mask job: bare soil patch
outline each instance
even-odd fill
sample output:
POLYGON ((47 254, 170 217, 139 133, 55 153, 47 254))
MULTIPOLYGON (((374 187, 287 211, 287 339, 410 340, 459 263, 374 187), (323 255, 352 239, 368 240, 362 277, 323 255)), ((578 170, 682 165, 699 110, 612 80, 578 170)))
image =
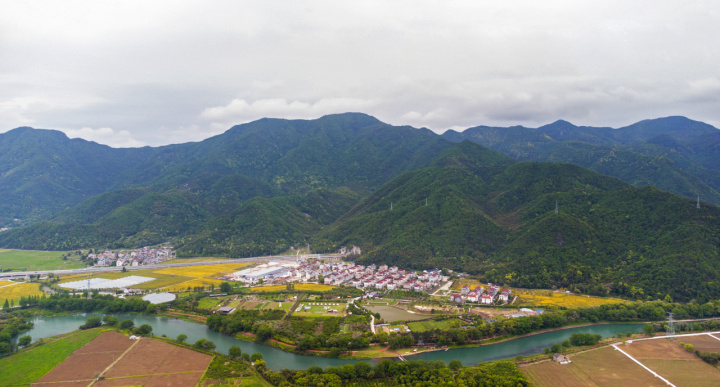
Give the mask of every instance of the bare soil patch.
MULTIPOLYGON (((680 360, 694 360, 698 358, 696 356, 679 347, 680 346, 666 339, 657 339, 653 340, 634 341, 630 344, 619 346, 622 350, 626 352, 638 360, 642 362, 643 359, 680 360)), ((659 373, 656 369, 655 371, 659 373)))
POLYGON ((111 352, 123 352, 132 345, 133 341, 127 337, 115 331, 110 331, 108 332, 104 332, 99 335, 93 340, 75 352, 77 353, 111 352))
MULTIPOLYGON (((152 376, 144 376, 142 377, 121 378, 115 379, 107 379, 98 381, 93 387, 116 387, 139 386, 143 386, 147 384, 150 380, 152 376)), ((56 387, 60 387, 60 385, 56 385, 56 387)), ((64 384, 61 386, 64 387, 64 384)), ((87 386, 87 384, 84 385, 87 386)))
POLYGON ((571 361, 584 372, 592 380, 599 386, 665 386, 664 382, 657 378, 612 347, 607 347, 596 350, 570 356, 571 361))
POLYGON ((692 360, 670 360, 648 359, 642 361, 645 365, 664 377, 677 386, 720 386, 720 371, 716 368, 704 362, 697 357, 692 360))
POLYGON ((526 367, 520 368, 521 372, 536 386, 543 387, 580 387, 584 386, 589 387, 599 386, 594 382, 577 366, 573 363, 565 365, 561 365, 555 362, 549 361, 544 363, 534 364, 526 367))
POLYGON ((136 345, 118 362, 112 367, 105 376, 109 378, 124 376, 143 375, 147 375, 154 374, 157 369, 163 364, 176 347, 167 343, 146 339, 141 339, 141 341, 136 345))
POLYGON ((670 339, 668 340, 678 345, 681 341, 686 344, 692 344, 695 349, 702 352, 720 352, 720 340, 719 340, 708 335, 703 335, 699 336, 695 336, 681 337, 670 339))
POLYGON ((196 371, 199 372, 203 372, 207 367, 212 359, 212 357, 208 355, 190 350, 184 349, 176 346, 175 349, 170 355, 167 361, 166 361, 157 369, 156 373, 161 374, 175 373, 196 371))
POLYGON ((181 373, 162 375, 154 375, 144 387, 163 387, 186 386, 195 386, 202 376, 203 372, 195 372, 191 373, 181 373))

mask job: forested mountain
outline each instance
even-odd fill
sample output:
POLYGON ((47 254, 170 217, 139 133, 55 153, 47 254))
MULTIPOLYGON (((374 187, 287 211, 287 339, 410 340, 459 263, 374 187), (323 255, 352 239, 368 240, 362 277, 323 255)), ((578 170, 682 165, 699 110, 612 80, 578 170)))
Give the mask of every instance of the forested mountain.
POLYGON ((439 136, 426 129, 390 126, 364 114, 348 113, 311 120, 265 119, 238 126, 205 141, 154 148, 116 149, 83 140, 70 140, 61 132, 20 128, 0 135, 0 226, 22 223, 27 225, 0 233, 0 247, 33 249, 118 248, 172 242, 180 255, 248 256, 279 253, 310 241, 314 251, 332 252, 341 246, 358 245, 363 249, 362 261, 393 263, 412 268, 445 267, 479 274, 488 280, 519 286, 544 287, 561 286, 596 294, 621 294, 641 298, 670 296, 679 300, 700 299, 720 292, 720 210, 706 201, 720 202, 720 130, 682 117, 643 121, 621 129, 577 127, 563 120, 537 129, 478 127, 439 136), (699 193, 704 202, 698 210, 694 201, 649 186, 692 197, 699 193))
POLYGON ((356 244, 364 250, 360 261, 390 263, 413 268, 446 267, 484 275, 486 280, 524 287, 565 287, 595 294, 624 294, 640 297, 663 297, 668 294, 677 299, 703 298, 720 291, 720 208, 706 204, 697 210, 693 201, 650 187, 635 188, 618 179, 602 175, 571 164, 527 162, 513 163, 493 151, 464 142, 444 154, 431 166, 404 174, 362 201, 337 222, 316 236, 313 244, 331 249, 341 245, 356 244))
POLYGON ((19 219, 20 224, 47 219, 59 211, 76 204, 83 200, 106 191, 124 170, 134 166, 154 152, 151 148, 117 149, 80 139, 68 139, 64 132, 26 128, 17 128, 0 135, 0 227, 7 224, 15 225, 12 219, 19 219))
POLYGON ((652 185, 667 191, 690 197, 700 196, 704 201, 720 204, 720 154, 720 131, 709 125, 682 117, 669 117, 642 121, 620 129, 589 127, 578 127, 566 121, 560 121, 534 129, 522 127, 499 128, 482 126, 468 129, 462 132, 448 131, 442 136, 453 141, 469 140, 499 151, 521 161, 545 161, 573 163, 607 175, 617 177, 636 186, 652 185))

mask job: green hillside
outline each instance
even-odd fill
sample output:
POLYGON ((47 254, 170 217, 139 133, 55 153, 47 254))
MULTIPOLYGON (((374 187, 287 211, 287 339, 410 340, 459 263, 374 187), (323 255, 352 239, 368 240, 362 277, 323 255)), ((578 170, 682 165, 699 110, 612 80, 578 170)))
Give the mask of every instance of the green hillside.
MULTIPOLYGON (((642 298, 670 296, 679 299, 705 298, 719 290, 720 264, 720 209, 705 203, 698 211, 693 201, 650 187, 635 188, 621 181, 569 164, 527 162, 508 164, 499 160, 495 163, 478 163, 475 158, 478 153, 487 155, 495 152, 486 149, 482 152, 462 152, 465 156, 441 157, 434 165, 402 175, 360 203, 341 219, 315 237, 313 243, 331 250, 343 245, 356 245, 364 249, 360 261, 390 263, 412 268, 445 267, 483 275, 487 280, 523 287, 565 287, 595 294, 620 294, 642 298), (559 213, 554 214, 557 201, 559 213)), ((468 148, 467 142, 458 146, 468 148)))
POLYGON ((449 131, 442 136, 453 141, 469 140, 499 151, 521 161, 546 161, 572 163, 611 176, 617 177, 636 186, 652 186, 687 197, 700 197, 705 201, 720 205, 720 165, 716 161, 720 155, 720 131, 709 125, 682 117, 669 117, 660 119, 646 120, 620 129, 588 127, 578 127, 562 120, 536 129, 521 127, 500 128, 482 126, 468 129, 461 133, 449 131))

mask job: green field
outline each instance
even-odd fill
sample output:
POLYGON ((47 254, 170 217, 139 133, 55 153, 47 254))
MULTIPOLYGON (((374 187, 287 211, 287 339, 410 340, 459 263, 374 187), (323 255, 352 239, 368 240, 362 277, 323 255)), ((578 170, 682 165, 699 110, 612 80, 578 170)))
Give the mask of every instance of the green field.
POLYGON ((465 325, 462 320, 456 319, 448 319, 439 321, 433 320, 410 322, 407 323, 408 327, 414 332, 423 332, 435 330, 437 329, 446 330, 453 328, 458 328, 465 325))
POLYGON ((49 251, 13 250, 0 250, 0 269, 3 271, 21 271, 44 270, 71 269, 86 267, 75 255, 66 261, 61 258, 67 255, 67 252, 49 251))
POLYGON ((5 358, 0 359, 0 379, 3 385, 28 385, 40 379, 48 372, 63 361, 75 351, 94 339, 97 335, 101 333, 103 329, 94 329, 90 330, 77 332, 53 341, 48 340, 45 344, 25 350, 5 358))
POLYGON ((322 302, 303 302, 298 305, 293 312, 294 315, 308 317, 323 317, 342 316, 348 304, 343 303, 322 302), (332 309, 337 311, 337 313, 328 313, 328 309, 332 309), (309 309, 305 309, 305 305, 309 307, 309 309))

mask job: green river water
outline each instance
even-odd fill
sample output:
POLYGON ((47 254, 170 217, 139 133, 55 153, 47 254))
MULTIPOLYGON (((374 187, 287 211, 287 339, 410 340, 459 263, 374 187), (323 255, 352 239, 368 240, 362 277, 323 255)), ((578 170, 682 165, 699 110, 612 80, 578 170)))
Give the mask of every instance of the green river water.
MULTIPOLYGON (((240 346, 243 352, 251 353, 260 352, 270 369, 277 370, 285 368, 294 369, 306 369, 313 365, 323 367, 354 363, 362 360, 347 360, 298 355, 267 346, 243 341, 230 336, 212 331, 202 324, 154 316, 115 314, 121 320, 132 319, 137 327, 142 324, 152 325, 154 335, 165 335, 170 338, 176 338, 180 333, 188 336, 187 342, 192 343, 202 338, 213 341, 217 347, 217 351, 227 354, 229 347, 235 345, 240 346)), ((642 331, 642 324, 602 324, 597 325, 578 327, 543 333, 480 347, 452 349, 425 353, 406 357, 410 359, 421 360, 442 360, 446 362, 457 358, 465 365, 474 365, 481 362, 541 353, 544 348, 569 338, 571 334, 579 332, 597 334, 607 337, 621 333, 642 331)), ((20 335, 31 335, 33 341, 75 330, 86 321, 90 314, 77 314, 57 317, 33 317, 34 328, 20 335)))

